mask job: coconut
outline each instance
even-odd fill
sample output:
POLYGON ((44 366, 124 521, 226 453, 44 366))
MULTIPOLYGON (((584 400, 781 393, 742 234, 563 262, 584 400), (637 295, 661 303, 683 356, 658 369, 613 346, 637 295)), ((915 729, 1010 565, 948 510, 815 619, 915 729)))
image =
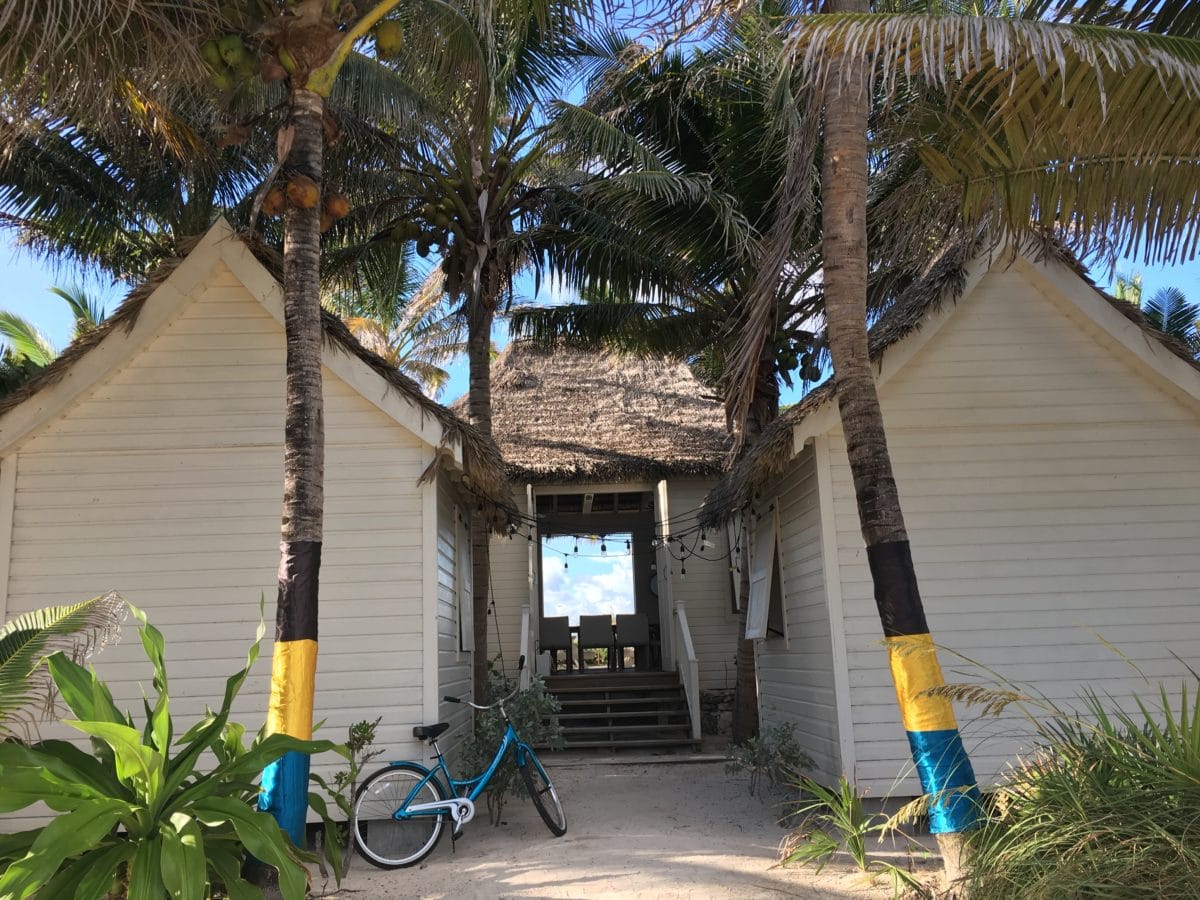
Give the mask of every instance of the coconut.
POLYGON ((200 45, 199 51, 202 58, 208 66, 214 70, 221 70, 224 66, 224 62, 222 58, 219 45, 216 40, 207 40, 200 45))
POLYGON ((250 131, 247 126, 239 124, 225 126, 222 131, 216 142, 216 146, 220 149, 231 146, 241 146, 249 139, 250 131))
POLYGON ((218 43, 219 53, 224 62, 231 67, 237 67, 242 60, 249 54, 240 34, 228 34, 220 39, 218 43))
POLYGON ((334 192, 326 195, 324 202, 324 211, 335 219, 340 219, 348 215, 350 208, 349 200, 341 193, 334 192))
POLYGON ((235 86, 236 82, 234 75, 228 68, 223 68, 210 73, 210 81, 219 91, 226 91, 230 90, 235 86))
POLYGON ((325 232, 333 225, 335 220, 333 216, 326 212, 322 212, 320 216, 319 226, 321 232, 325 232))
POLYGON ((318 186, 312 179, 302 175, 296 175, 289 182, 286 189, 287 199, 296 207, 302 209, 310 209, 315 207, 320 200, 320 192, 318 186))
POLYGON ((391 20, 386 20, 377 25, 374 31, 377 57, 386 58, 396 56, 404 47, 404 35, 402 26, 398 22, 391 20))
POLYGON ((284 188, 280 185, 276 184, 269 189, 263 201, 261 209, 264 214, 274 217, 282 215, 286 208, 287 197, 284 188))
POLYGON ((429 238, 424 235, 417 240, 416 251, 419 256, 423 258, 428 257, 431 247, 431 242, 429 238))
POLYGON ((450 227, 450 218, 444 212, 438 212, 433 216, 432 223, 434 226, 443 231, 450 227))

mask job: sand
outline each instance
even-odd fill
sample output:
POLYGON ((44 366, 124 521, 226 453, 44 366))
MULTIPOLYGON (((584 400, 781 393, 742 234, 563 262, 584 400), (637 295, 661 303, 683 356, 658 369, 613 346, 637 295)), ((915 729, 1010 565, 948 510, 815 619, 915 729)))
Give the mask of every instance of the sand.
POLYGON ((893 896, 885 882, 871 883, 846 864, 836 862, 817 875, 811 867, 775 867, 779 842, 787 832, 776 823, 778 804, 749 796, 746 779, 726 776, 721 762, 623 762, 616 764, 552 755, 545 760, 569 820, 567 834, 554 839, 522 791, 505 805, 501 826, 492 827, 483 808, 453 848, 447 834, 430 857, 416 867, 384 872, 357 858, 341 890, 330 896, 361 898, 448 898, 471 897, 577 898, 884 898, 893 896))

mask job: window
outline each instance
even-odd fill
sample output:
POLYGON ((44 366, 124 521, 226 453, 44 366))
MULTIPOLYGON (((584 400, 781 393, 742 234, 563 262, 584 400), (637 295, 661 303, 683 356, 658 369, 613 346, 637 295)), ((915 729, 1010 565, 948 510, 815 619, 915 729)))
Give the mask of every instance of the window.
POLYGON ((779 525, 777 509, 773 506, 768 512, 756 520, 753 526, 751 549, 750 594, 748 603, 746 637, 752 639, 786 638, 786 620, 784 612, 784 589, 779 549, 779 525))

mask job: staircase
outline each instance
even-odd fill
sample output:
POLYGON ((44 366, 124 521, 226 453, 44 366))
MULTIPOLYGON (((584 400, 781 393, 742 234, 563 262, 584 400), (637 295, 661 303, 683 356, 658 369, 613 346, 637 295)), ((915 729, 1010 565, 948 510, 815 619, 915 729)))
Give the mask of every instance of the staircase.
POLYGON ((613 749, 697 748, 699 742, 693 739, 686 698, 677 672, 592 672, 550 676, 546 679, 547 689, 558 698, 562 709, 558 717, 563 732, 564 749, 613 749))

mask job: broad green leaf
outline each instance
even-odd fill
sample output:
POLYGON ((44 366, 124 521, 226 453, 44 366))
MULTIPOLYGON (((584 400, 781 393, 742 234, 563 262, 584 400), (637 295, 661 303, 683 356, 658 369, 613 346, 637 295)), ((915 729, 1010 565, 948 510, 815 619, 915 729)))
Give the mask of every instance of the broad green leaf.
POLYGON ((140 733, 132 727, 105 722, 69 721, 64 723, 86 734, 100 739, 112 749, 115 755, 117 777, 123 782, 140 788, 148 802, 153 800, 161 785, 164 760, 162 754, 142 744, 140 733))
POLYGON ((53 819, 38 835, 26 856, 10 864, 0 877, 0 898, 7 900, 23 900, 39 890, 55 873, 66 859, 79 855, 98 844, 119 822, 126 804, 116 801, 105 800, 91 802, 53 819))
MULTIPOLYGON (((0 771, 7 771, 23 767, 44 769, 61 779, 93 788, 96 792, 118 798, 125 798, 128 793, 116 778, 112 770, 104 767, 95 757, 69 742, 60 740, 47 740, 30 746, 12 742, 0 743, 0 771)), ((0 792, 4 787, 0 781, 0 792)))
POLYGON ((23 857, 28 851, 40 832, 40 828, 21 832, 7 833, 0 833, 0 862, 23 857))
POLYGON ((341 826, 330 818, 325 800, 320 794, 311 791, 308 795, 309 806, 321 817, 324 835, 323 846, 323 854, 335 873, 335 879, 340 883, 344 873, 342 845, 343 839, 341 826))
POLYGON ((98 850, 81 858, 81 862, 88 860, 91 868, 78 885, 74 900, 103 900, 108 897, 119 865, 130 860, 136 848, 131 841, 119 841, 116 845, 98 850))
POLYGON ((127 725, 128 719, 116 706, 108 689, 91 671, 67 658, 63 653, 57 653, 47 658, 47 664, 60 695, 74 714, 84 721, 101 721, 127 725))
POLYGON ((280 888, 286 900, 302 900, 305 894, 307 879, 304 870, 294 859, 288 842, 278 824, 270 815, 252 809, 239 801, 223 797, 212 797, 196 803, 194 807, 198 819, 206 824, 211 821, 230 821, 248 852, 261 861, 276 868, 279 873, 280 888))
MULTIPOLYGON (((59 812, 75 809, 84 804, 109 798, 85 785, 58 778, 44 769, 22 768, 5 768, 0 786, 0 812, 11 812, 25 808, 40 800, 59 812)), ((127 808, 127 803, 118 800, 127 808)))
POLYGON ((139 842, 130 867, 130 879, 127 900, 162 900, 166 891, 161 872, 161 860, 162 844, 159 840, 150 839, 139 842))
POLYGON ((185 813, 177 812, 172 815, 169 822, 159 826, 162 838, 161 861, 161 874, 168 893, 175 900, 204 900, 206 891, 206 866, 203 836, 194 819, 185 813))
POLYGON ((269 764, 289 752, 298 752, 313 755, 337 750, 339 746, 329 741, 307 741, 285 734, 272 734, 257 744, 237 759, 213 771, 232 777, 236 777, 259 772, 269 764))
POLYGON ((240 875, 242 862, 241 856, 225 850, 215 850, 210 847, 207 854, 208 864, 220 879, 225 890, 231 900, 264 900, 262 892, 256 887, 243 880, 240 875))

